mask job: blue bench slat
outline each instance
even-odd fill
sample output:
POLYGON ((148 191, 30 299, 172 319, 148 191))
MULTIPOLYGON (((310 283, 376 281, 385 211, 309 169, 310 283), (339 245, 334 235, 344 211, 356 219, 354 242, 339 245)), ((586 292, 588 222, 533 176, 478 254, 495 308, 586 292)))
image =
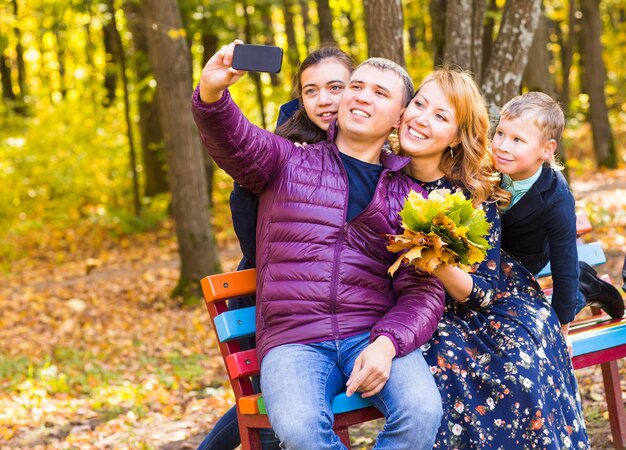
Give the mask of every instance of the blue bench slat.
POLYGON ((235 310, 225 312, 217 316, 214 321, 217 335, 220 342, 225 342, 236 339, 253 335, 256 327, 255 320, 255 306, 246 308, 235 310))
POLYGON ((341 394, 336 395, 332 402, 331 407, 334 414, 338 414, 344 412, 350 411, 367 407, 372 405, 368 399, 363 399, 360 393, 357 392, 350 397, 347 396, 345 392, 339 393, 341 394))
MULTIPOLYGON (((580 245, 577 248, 579 261, 583 261, 593 266, 604 264, 606 262, 606 258, 599 242, 596 242, 588 244, 580 245)), ((551 275, 551 271, 550 262, 539 272, 538 277, 545 277, 551 275)))
POLYGON ((626 323, 620 323, 620 324, 604 328, 572 335, 570 338, 573 348, 573 355, 577 356, 610 348, 626 343, 626 323))
MULTIPOLYGON (((342 392, 335 397, 332 402, 331 407, 333 414, 338 414, 363 408, 372 406, 369 400, 362 398, 360 393, 354 393, 351 397, 347 397, 346 393, 342 392)), ((267 413, 263 397, 259 397, 258 401, 259 411, 262 415, 267 413)), ((294 399, 294 405, 297 405, 297 399, 294 399)))

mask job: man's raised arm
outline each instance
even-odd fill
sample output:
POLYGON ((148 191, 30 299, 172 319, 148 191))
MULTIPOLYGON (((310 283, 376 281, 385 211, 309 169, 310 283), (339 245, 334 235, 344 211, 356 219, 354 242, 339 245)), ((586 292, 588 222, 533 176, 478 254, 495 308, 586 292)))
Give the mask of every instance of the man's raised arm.
POLYGON ((251 124, 243 115, 231 98, 227 88, 240 79, 246 72, 236 70, 231 67, 233 50, 236 44, 243 43, 237 40, 223 47, 210 58, 203 69, 200 82, 193 94, 192 103, 192 112, 204 145, 217 164, 227 172, 238 183, 257 195, 261 193, 281 165, 285 154, 293 149, 293 144, 289 141, 251 124))

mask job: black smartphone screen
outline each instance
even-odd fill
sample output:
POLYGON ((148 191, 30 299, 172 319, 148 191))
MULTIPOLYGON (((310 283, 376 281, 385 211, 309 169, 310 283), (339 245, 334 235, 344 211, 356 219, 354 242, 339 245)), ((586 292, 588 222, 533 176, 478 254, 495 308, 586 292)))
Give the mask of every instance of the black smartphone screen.
POLYGON ((283 52, 281 47, 246 44, 237 44, 234 49, 232 64, 233 68, 239 70, 276 73, 280 72, 282 64, 283 52))

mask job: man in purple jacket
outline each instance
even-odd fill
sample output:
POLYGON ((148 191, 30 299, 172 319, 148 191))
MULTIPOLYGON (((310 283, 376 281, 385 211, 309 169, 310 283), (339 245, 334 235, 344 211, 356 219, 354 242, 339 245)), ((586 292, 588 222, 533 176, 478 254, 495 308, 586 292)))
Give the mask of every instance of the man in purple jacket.
POLYGON ((383 235, 400 232, 399 212, 410 189, 422 190, 400 170, 409 160, 382 149, 390 132, 399 125, 401 115, 413 92, 413 83, 404 69, 385 59, 371 58, 356 69, 339 104, 337 123, 329 129, 328 141, 299 148, 291 142, 250 124, 231 99, 227 88, 245 74, 230 67, 235 42, 224 47, 208 61, 193 97, 193 114, 204 144, 214 160, 240 184, 260 197, 257 236, 257 348, 261 362, 261 385, 271 423, 284 449, 345 449, 332 429, 333 418, 330 401, 345 388, 349 396, 358 391, 384 413, 387 421, 375 444, 376 449, 431 449, 441 418, 441 399, 419 347, 429 339, 443 313, 444 291, 438 279, 418 275, 412 268, 405 268, 392 280, 386 274, 395 257, 386 250, 383 235))

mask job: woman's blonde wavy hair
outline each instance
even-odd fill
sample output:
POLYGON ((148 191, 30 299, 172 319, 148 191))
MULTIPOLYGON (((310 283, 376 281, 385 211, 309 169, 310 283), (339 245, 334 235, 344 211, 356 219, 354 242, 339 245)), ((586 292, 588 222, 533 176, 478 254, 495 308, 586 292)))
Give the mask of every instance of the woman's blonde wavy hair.
POLYGON ((440 162, 440 166, 446 177, 451 180, 453 184, 466 190, 471 194, 473 202, 477 205, 485 201, 494 201, 498 203, 499 207, 504 208, 509 204, 511 194, 500 187, 500 178, 495 168, 495 163, 490 145, 489 134, 489 117, 485 102, 475 81, 470 73, 457 68, 445 66, 436 69, 427 76, 420 85, 417 92, 427 83, 434 82, 440 87, 450 104, 455 108, 459 142, 456 146, 452 147, 453 157, 450 151, 445 151, 440 162))

